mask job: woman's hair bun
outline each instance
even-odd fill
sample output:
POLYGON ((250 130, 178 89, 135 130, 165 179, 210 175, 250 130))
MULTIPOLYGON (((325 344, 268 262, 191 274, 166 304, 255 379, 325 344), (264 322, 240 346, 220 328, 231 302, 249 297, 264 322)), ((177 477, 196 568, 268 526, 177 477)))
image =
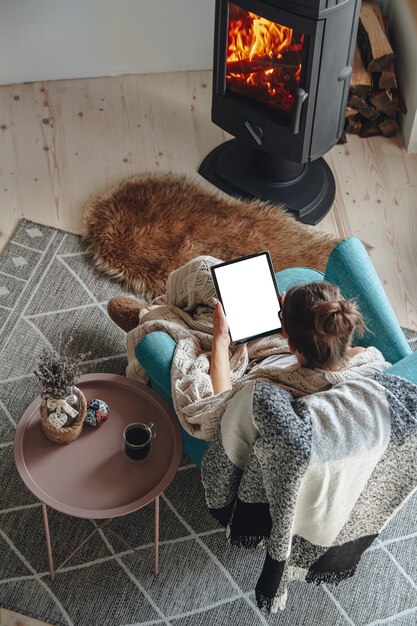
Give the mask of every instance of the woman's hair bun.
POLYGON ((359 332, 363 331, 363 318, 354 302, 342 299, 331 301, 322 301, 314 306, 314 329, 318 335, 335 336, 350 336, 356 328, 359 332))

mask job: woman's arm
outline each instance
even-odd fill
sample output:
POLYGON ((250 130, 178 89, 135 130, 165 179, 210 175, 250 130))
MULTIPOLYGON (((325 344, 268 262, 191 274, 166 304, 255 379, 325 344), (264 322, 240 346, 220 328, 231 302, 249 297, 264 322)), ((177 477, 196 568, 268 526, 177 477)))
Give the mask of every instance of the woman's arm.
POLYGON ((232 388, 229 358, 229 347, 230 341, 227 320, 220 302, 216 299, 213 318, 214 329, 211 355, 210 376, 212 383, 214 395, 232 388))

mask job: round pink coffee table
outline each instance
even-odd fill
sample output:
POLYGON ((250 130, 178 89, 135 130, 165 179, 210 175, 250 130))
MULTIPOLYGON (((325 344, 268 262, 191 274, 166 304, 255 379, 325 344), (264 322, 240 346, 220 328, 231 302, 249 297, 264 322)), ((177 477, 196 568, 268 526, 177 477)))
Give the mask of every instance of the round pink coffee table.
MULTIPOLYGON (((77 384, 88 400, 99 397, 108 404, 110 411, 109 418, 98 429, 85 425, 80 436, 69 444, 60 444, 49 441, 41 430, 39 409, 40 397, 36 398, 25 411, 17 427, 14 440, 14 455, 16 466, 22 479, 28 488, 40 501, 42 505, 49 565, 51 577, 86 543, 94 533, 107 525, 112 518, 128 514, 145 506, 151 502, 155 501, 155 547, 154 570, 158 574, 159 510, 159 496, 172 481, 178 468, 182 452, 182 438, 180 428, 175 414, 165 401, 151 389, 143 384, 118 375, 100 374, 83 375, 77 384), (75 551, 54 571, 47 511, 47 505, 67 515, 94 520, 103 520, 75 551), (156 435, 147 458, 140 461, 133 461, 124 453, 123 430, 131 422, 154 422, 156 435)), ((117 535, 130 548, 135 549, 121 537, 117 535)))

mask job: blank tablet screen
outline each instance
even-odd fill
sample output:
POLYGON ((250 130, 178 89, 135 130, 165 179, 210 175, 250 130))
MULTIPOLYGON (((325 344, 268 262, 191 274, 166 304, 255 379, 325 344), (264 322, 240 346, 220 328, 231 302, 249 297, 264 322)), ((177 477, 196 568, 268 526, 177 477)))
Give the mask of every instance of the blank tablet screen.
POLYGON ((239 343, 278 332, 282 327, 279 315, 280 308, 279 296, 269 252, 265 251, 260 253, 214 266, 211 269, 217 293, 222 303, 228 322, 231 339, 233 344, 239 343))

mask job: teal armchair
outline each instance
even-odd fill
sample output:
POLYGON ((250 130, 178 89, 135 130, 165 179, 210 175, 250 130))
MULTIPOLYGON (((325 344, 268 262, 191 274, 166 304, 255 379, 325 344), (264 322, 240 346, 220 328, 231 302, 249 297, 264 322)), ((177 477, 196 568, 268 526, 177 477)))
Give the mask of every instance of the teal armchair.
MULTIPOLYGON (((339 243, 330 254, 324 275, 318 270, 303 267, 289 268, 276 273, 276 278, 280 292, 287 291, 292 285, 322 280, 326 280, 339 286, 345 298, 355 298, 365 319, 367 329, 365 335, 354 343, 367 347, 372 345, 379 349, 387 361, 393 365, 385 371, 406 378, 417 385, 417 353, 411 351, 377 274, 363 245, 357 238, 351 237, 339 243)), ((149 376, 152 388, 157 392, 172 406, 171 391, 171 367, 176 344, 170 336, 163 332, 158 331, 145 336, 136 347, 136 357, 149 376)), ((204 453, 207 447, 207 442, 194 438, 183 430, 183 446, 185 454, 199 467, 204 453)))

